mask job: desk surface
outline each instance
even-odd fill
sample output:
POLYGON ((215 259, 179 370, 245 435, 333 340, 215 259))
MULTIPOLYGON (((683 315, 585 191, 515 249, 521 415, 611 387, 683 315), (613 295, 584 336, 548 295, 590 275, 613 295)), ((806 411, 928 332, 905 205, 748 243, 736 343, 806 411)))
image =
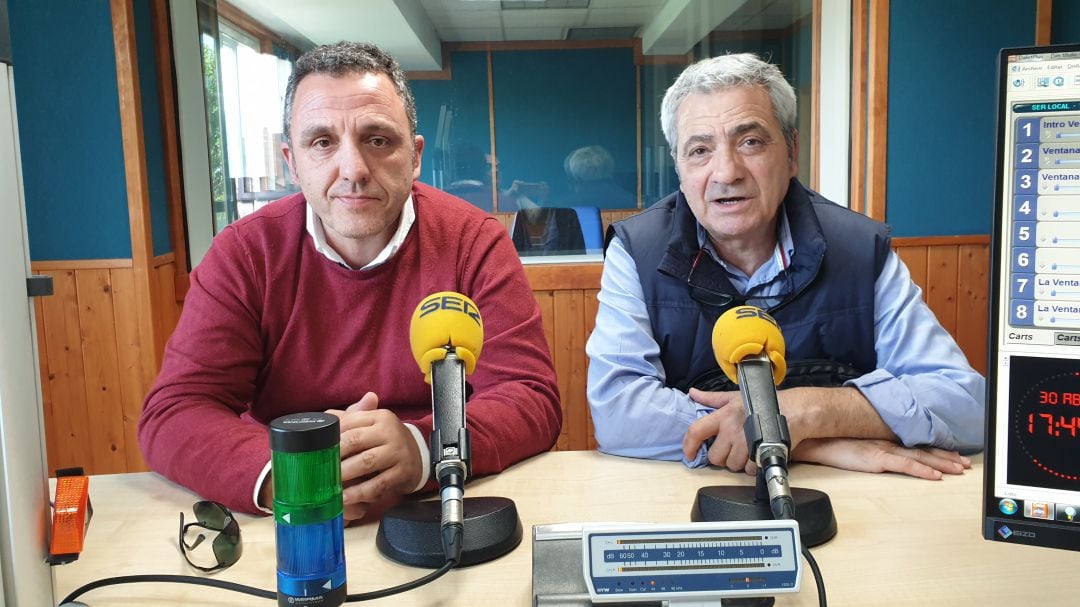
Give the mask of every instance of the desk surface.
MULTIPOLYGON (((826 490, 832 501, 840 530, 835 539, 813 550, 820 565, 831 605, 1076 605, 1078 591, 1070 584, 1080 563, 1077 553, 985 541, 980 535, 982 462, 979 456, 966 474, 934 482, 893 475, 874 475, 803 464, 792 469, 794 485, 826 490)), ((501 495, 515 499, 526 532, 521 545, 510 554, 484 565, 453 571, 421 589, 367 604, 436 606, 531 605, 532 525, 560 522, 621 521, 687 522, 696 490, 704 485, 751 484, 751 477, 719 470, 685 468, 682 464, 620 458, 589 451, 547 453, 517 465, 499 475, 469 483, 466 495, 501 495)), ((95 512, 83 554, 76 563, 55 568, 57 600, 84 583, 104 577, 152 573, 193 574, 177 550, 178 515, 199 498, 151 473, 93 476, 90 490, 95 512)), ((139 584, 100 588, 80 598, 93 607, 149 605, 273 605, 271 601, 199 586, 168 584, 139 584)), ((345 529, 349 593, 380 589, 419 577, 424 571, 390 562, 377 552, 374 541, 377 525, 369 524, 345 529)), ((271 590, 275 583, 274 520, 240 515, 245 554, 236 565, 214 577, 271 590)), ((817 605, 812 575, 807 571, 800 594, 779 596, 776 605, 817 605)))

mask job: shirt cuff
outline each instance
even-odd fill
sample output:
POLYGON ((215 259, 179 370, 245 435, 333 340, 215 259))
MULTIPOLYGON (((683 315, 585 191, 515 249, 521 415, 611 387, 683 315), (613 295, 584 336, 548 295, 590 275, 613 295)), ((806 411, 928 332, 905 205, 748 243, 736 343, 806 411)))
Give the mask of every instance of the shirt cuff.
POLYGON ((926 416, 922 414, 909 387, 885 369, 877 369, 860 377, 848 381, 843 385, 857 388, 874 408, 887 426, 896 434, 902 444, 908 447, 933 443, 933 432, 930 421, 926 416))
POLYGON ((256 508, 260 511, 269 514, 274 514, 272 509, 264 507, 259 504, 259 497, 261 488, 271 470, 271 461, 268 461, 264 467, 258 478, 254 488, 253 501, 256 508))
POLYGON ((430 465, 431 467, 429 447, 421 432, 414 425, 407 423, 402 424, 410 430, 417 443, 422 459, 422 475, 418 485, 409 493, 414 493, 423 489, 427 484, 430 477, 430 465))
MULTIPOLYGON (((709 465, 708 456, 708 449, 714 441, 711 439, 704 442, 700 445, 694 458, 688 459, 683 454, 682 461, 688 468, 697 468, 709 465)), ((699 419, 716 410, 700 404, 689 398, 689 402, 695 407, 694 420, 699 419)))

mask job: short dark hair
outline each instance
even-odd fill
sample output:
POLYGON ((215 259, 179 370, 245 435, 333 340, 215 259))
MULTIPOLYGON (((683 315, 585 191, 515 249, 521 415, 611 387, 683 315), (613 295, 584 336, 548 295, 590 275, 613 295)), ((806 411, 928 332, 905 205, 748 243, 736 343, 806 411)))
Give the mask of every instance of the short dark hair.
POLYGON ((392 81, 402 100, 409 123, 412 135, 416 134, 417 120, 415 102, 404 73, 397 61, 391 56, 373 44, 342 41, 335 44, 319 46, 303 54, 297 61, 288 81, 285 95, 283 115, 283 141, 290 143, 291 112, 297 87, 302 79, 311 74, 327 74, 335 76, 356 73, 367 73, 384 74, 392 81))

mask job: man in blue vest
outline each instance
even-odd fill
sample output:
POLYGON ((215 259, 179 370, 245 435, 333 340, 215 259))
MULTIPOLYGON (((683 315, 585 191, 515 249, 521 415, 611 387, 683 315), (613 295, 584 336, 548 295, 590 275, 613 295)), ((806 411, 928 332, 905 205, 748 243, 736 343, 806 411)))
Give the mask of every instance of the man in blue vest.
POLYGON ((748 53, 705 59, 687 68, 666 93, 661 110, 662 129, 673 153, 680 182, 679 191, 609 229, 596 326, 589 340, 588 393, 599 449, 612 454, 683 461, 690 466, 715 465, 754 473, 743 433, 744 409, 739 393, 721 379, 710 344, 713 325, 723 310, 745 303, 769 310, 784 332, 793 387, 781 386, 779 402, 790 429, 794 459, 871 472, 892 471, 930 479, 963 472, 971 462, 959 453, 982 448, 985 383, 924 303, 905 266, 891 249, 888 227, 829 201, 797 182, 796 94, 777 68, 748 53))

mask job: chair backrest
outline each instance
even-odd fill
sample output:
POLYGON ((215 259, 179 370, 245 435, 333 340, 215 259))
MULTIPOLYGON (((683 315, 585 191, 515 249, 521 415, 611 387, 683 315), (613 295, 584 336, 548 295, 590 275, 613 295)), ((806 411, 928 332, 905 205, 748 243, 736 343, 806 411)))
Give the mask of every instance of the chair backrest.
POLYGON ((584 239, 586 254, 602 253, 603 245, 603 226, 599 207, 573 207, 578 217, 584 239))
POLYGON ((512 242, 520 254, 532 256, 551 255, 581 255, 587 252, 583 229, 576 209, 563 207, 545 207, 517 211, 510 228, 512 242))

